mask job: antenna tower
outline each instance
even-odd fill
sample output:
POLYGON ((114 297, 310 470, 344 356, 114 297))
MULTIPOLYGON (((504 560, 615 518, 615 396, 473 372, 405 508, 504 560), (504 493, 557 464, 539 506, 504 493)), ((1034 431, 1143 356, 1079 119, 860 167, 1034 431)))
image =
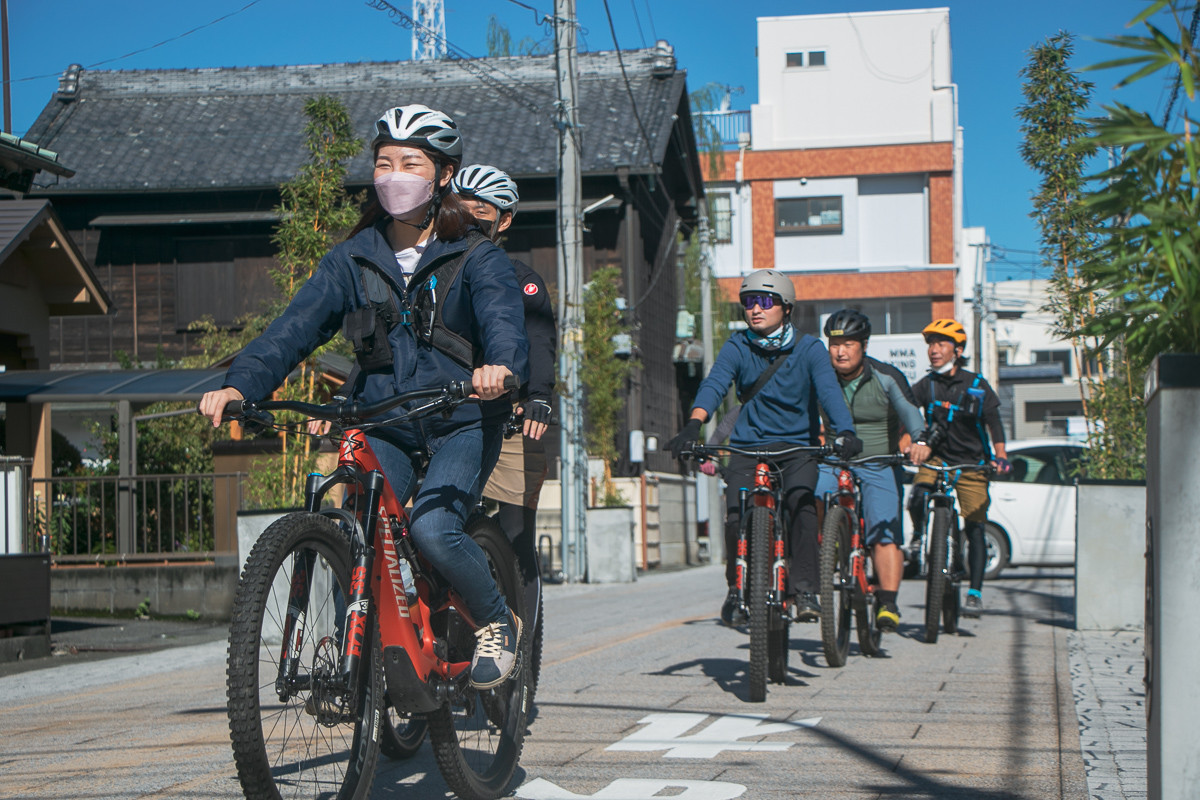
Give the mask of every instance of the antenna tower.
POLYGON ((413 61, 442 59, 446 57, 444 7, 443 0, 413 0, 413 17, 416 23, 413 28, 412 57, 413 61))

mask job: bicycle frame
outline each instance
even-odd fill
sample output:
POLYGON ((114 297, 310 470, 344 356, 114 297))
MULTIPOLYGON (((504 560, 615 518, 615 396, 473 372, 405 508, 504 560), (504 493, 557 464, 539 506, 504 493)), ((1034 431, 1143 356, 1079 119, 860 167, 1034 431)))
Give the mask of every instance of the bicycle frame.
MULTIPOLYGON (((341 440, 338 467, 328 475, 309 474, 306 484, 306 511, 331 516, 350 530, 352 562, 350 588, 342 631, 338 676, 343 705, 352 706, 358 690, 356 680, 373 602, 378 621, 389 697, 398 712, 425 713, 440 707, 454 687, 468 680, 470 660, 449 662, 444 648, 435 637, 432 616, 452 606, 468 626, 478 627, 460 598, 429 569, 424 569, 410 534, 407 512, 389 487, 361 429, 348 428, 341 440), (357 516, 344 508, 321 509, 321 501, 331 488, 348 484, 347 505, 357 509, 357 516)), ((281 700, 298 689, 299 657, 309 596, 309 574, 315 554, 308 554, 304 563, 295 563, 283 633, 283 647, 275 686, 281 700)))
MULTIPOLYGON (((865 530, 865 518, 862 513, 862 505, 860 501, 862 494, 861 480, 848 467, 840 465, 836 467, 838 489, 830 497, 830 502, 836 503, 846 509, 855 523, 852 527, 850 550, 850 579, 855 587, 864 597, 874 592, 874 587, 869 584, 866 568, 865 530)), ((849 588, 845 583, 840 588, 849 588)))

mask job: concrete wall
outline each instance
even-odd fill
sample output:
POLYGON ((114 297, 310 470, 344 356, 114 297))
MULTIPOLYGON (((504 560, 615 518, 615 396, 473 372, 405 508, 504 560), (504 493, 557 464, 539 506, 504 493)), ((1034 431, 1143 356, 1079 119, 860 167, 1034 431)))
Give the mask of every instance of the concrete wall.
POLYGON ((240 568, 234 564, 198 564, 107 567, 54 567, 51 572, 51 607, 58 610, 92 610, 110 613, 134 611, 140 603, 149 598, 151 614, 184 616, 190 609, 209 619, 229 619, 240 568))
POLYGON ((1077 487, 1075 605, 1077 630, 1113 630, 1142 629, 1144 624, 1146 487, 1142 484, 1130 485, 1123 482, 1083 482, 1077 487))

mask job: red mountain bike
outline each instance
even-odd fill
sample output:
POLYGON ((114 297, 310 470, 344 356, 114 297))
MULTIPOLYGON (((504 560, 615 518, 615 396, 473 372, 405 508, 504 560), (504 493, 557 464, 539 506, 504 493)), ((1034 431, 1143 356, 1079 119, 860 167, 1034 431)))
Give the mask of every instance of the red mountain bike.
POLYGON ((867 457, 850 461, 832 458, 822 460, 836 469, 838 490, 828 495, 821 532, 820 551, 820 601, 822 612, 820 622, 823 648, 828 666, 841 667, 846 663, 850 644, 851 613, 855 618, 859 645, 864 656, 877 656, 883 654, 880 647, 881 633, 875 624, 874 587, 868 575, 868 555, 866 545, 866 526, 860 480, 849 467, 870 464, 898 464, 907 460, 902 454, 867 457))
MULTIPOLYGON (((463 602, 420 553, 412 540, 404 507, 387 484, 363 431, 447 412, 469 399, 470 383, 454 383, 440 388, 409 392, 369 406, 347 401, 323 405, 284 401, 229 404, 225 417, 273 427, 272 410, 289 410, 343 426, 338 467, 328 475, 310 474, 306 487, 306 510, 282 517, 262 534, 248 557, 237 589, 231 626, 227 676, 228 709, 235 762, 246 798, 311 797, 368 798, 381 745, 393 756, 411 755, 428 731, 440 771, 450 788, 461 798, 492 800, 507 791, 522 749, 528 708, 527 671, 519 666, 512 679, 491 690, 476 690, 468 682, 477 626, 463 602), (321 508, 322 499, 333 486, 345 484, 347 499, 342 508, 321 508), (401 404, 418 404, 386 422, 367 423, 401 404)), ((478 521, 467 529, 483 549, 497 584, 510 608, 526 620, 523 587, 508 540, 496 526, 478 521)), ((522 636, 520 660, 528 660, 528 637, 522 636)))
POLYGON ((830 453, 832 448, 821 446, 795 446, 783 449, 743 448, 732 446, 708 446, 697 443, 681 455, 702 462, 733 454, 743 455, 756 460, 753 486, 740 487, 740 523, 735 562, 736 587, 739 597, 739 613, 748 618, 750 631, 749 698, 752 703, 765 701, 768 680, 783 684, 787 671, 790 617, 786 607, 789 556, 788 537, 789 526, 776 459, 783 456, 804 452, 822 455, 830 453))

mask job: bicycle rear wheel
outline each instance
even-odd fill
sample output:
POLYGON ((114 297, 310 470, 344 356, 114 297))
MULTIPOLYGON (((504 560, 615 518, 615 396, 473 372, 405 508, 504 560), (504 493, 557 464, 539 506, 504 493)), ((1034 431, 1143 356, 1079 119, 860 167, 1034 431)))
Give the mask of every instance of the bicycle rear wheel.
POLYGON ((846 509, 838 505, 832 505, 826 509, 821 535, 819 571, 821 612, 820 623, 823 648, 828 666, 843 667, 848 657, 851 614, 850 593, 842 586, 851 579, 849 572, 849 556, 851 533, 851 521, 846 509))
POLYGON ((854 600, 854 607, 858 642, 863 655, 873 657, 882 655, 881 640, 881 632, 876 625, 875 614, 875 608, 869 597, 861 597, 854 600))
MULTIPOLYGON (((523 745, 528 709, 528 669, 530 632, 522 630, 516 671, 508 681, 492 689, 478 690, 468 686, 465 674, 452 689, 448 702, 428 715, 430 736, 439 770, 454 793, 464 800, 491 800, 504 794, 514 774, 523 745)), ((493 577, 510 608, 524 621, 524 593, 515 558, 507 538, 493 519, 480 517, 468 523, 467 532, 483 549, 493 577)), ((469 660, 475 645, 474 630, 451 611, 445 618, 445 629, 437 632, 448 640, 449 661, 469 660)))
POLYGON ((406 760, 415 755, 420 749, 427 735, 428 723, 424 715, 414 715, 396 711, 388 701, 384 711, 381 727, 381 751, 387 757, 396 760, 406 760))
POLYGON ((925 613, 925 643, 936 643, 939 632, 939 626, 949 578, 949 572, 952 567, 948 559, 948 538, 950 531, 950 510, 944 507, 936 506, 933 511, 929 534, 925 613))
POLYGON ((235 596, 227 669, 228 711, 235 763, 246 798, 336 797, 354 800, 369 797, 380 746, 378 726, 383 693, 382 667, 376 616, 370 612, 355 690, 348 698, 341 689, 338 668, 350 575, 349 540, 336 523, 320 515, 297 512, 275 522, 260 537, 247 560, 235 596), (291 634, 301 656, 281 676, 280 663, 292 589, 308 593, 291 634))
POLYGON ((769 646, 769 617, 768 596, 771 586, 771 551, 774 518, 769 509, 756 505, 750 509, 746 523, 749 527, 750 562, 749 567, 749 600, 750 658, 748 671, 749 683, 749 698, 752 703, 765 701, 768 676, 769 646))

